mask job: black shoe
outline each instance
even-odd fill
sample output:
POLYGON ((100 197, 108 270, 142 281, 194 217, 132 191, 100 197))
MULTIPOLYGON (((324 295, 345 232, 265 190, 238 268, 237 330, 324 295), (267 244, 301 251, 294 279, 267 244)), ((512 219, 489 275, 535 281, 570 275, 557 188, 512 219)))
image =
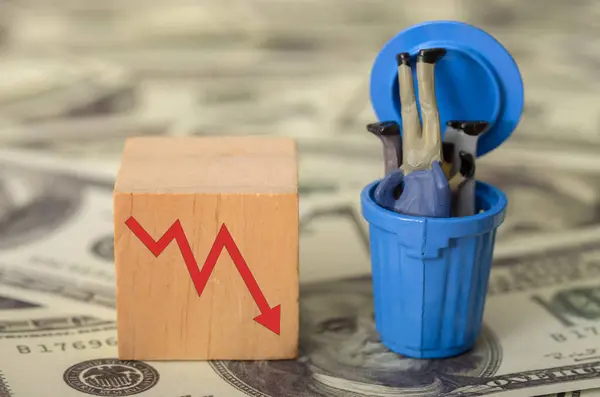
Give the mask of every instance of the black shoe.
POLYGON ((442 58, 446 54, 446 50, 442 48, 433 48, 429 49, 421 49, 418 54, 417 58, 417 62, 423 62, 425 63, 434 64, 442 58))
POLYGON ((450 121, 446 124, 456 130, 461 131, 470 136, 478 136, 484 132, 489 128, 489 123, 484 121, 460 121, 454 120, 456 121, 450 121))
POLYGON ((459 151, 459 155, 461 162, 460 170, 460 174, 469 179, 473 177, 475 173, 475 162, 473 157, 471 154, 464 151, 459 151))
POLYGON ((396 55, 397 65, 399 66, 403 65, 410 66, 410 64, 411 58, 409 53, 404 52, 396 55))
POLYGON ((367 130, 372 133, 379 136, 390 136, 399 134, 399 125, 394 121, 386 121, 382 122, 374 123, 367 125, 367 130))

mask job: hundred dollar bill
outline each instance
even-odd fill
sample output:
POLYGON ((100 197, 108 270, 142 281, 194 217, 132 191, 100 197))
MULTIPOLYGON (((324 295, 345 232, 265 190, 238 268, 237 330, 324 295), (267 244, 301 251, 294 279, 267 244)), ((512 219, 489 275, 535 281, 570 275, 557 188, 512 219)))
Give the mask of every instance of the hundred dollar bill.
POLYGON ((600 396, 600 389, 589 389, 585 390, 579 390, 566 392, 556 393, 546 395, 542 396, 535 396, 538 397, 583 397, 581 396, 588 397, 595 397, 600 396))
MULTIPOLYGON (((600 204, 600 165, 593 145, 572 144, 568 145, 555 141, 539 144, 531 140, 520 139, 478 160, 476 178, 500 187, 507 195, 509 202, 507 218, 498 232, 499 244, 535 233, 551 232, 571 229, 600 222, 597 209, 600 204)), ((311 195, 319 193, 323 198, 321 202, 331 201, 337 202, 341 196, 353 203, 354 209, 360 210, 359 196, 362 189, 369 183, 383 176, 383 160, 381 143, 365 131, 362 136, 351 135, 295 136, 299 150, 299 175, 301 199, 308 203, 311 195)), ((96 139, 92 136, 78 138, 77 134, 65 135, 53 142, 47 137, 45 145, 38 139, 40 152, 90 163, 90 159, 107 159, 107 165, 99 165, 100 170, 112 169, 116 175, 121 150, 126 134, 115 134, 113 138, 96 139)), ((196 132, 197 136, 217 134, 221 131, 214 130, 207 134, 196 132)))
MULTIPOLYGON (((71 274, 85 272, 77 266, 65 266, 73 260, 61 259, 66 255, 62 247, 73 238, 85 240, 89 248, 81 251, 81 259, 102 273, 104 277, 91 276, 93 284, 112 275, 112 211, 111 186, 119 166, 118 160, 103 161, 102 155, 95 161, 83 154, 95 148, 101 152, 94 136, 80 137, 75 132, 63 135, 64 140, 71 143, 72 151, 53 151, 54 145, 38 151, 6 151, 1 154, 6 163, 5 183, 6 203, 0 212, 11 211, 22 195, 36 197, 35 189, 41 189, 45 194, 67 196, 70 202, 81 196, 85 197, 78 212, 70 218, 60 218, 60 212, 53 212, 61 219, 69 219, 70 228, 62 228, 60 233, 53 237, 58 243, 42 250, 46 253, 40 256, 39 251, 49 239, 30 239, 28 245, 8 244, 0 253, 0 261, 17 268, 53 271, 60 268, 71 274), (51 182, 53 172, 63 175, 60 179, 69 187, 63 188, 51 182), (109 247, 108 256, 101 257, 93 250, 98 246, 109 247), (84 181, 102 178, 101 187, 84 181), (19 186, 26 186, 31 192, 25 194, 19 186), (75 180, 67 175, 80 175, 75 180), (22 171, 10 171, 11 166, 22 171), (33 251, 37 254, 33 257, 28 253, 33 251), (58 156, 67 158, 59 161, 58 156)), ((360 274, 369 271, 367 227, 360 213, 360 192, 367 183, 382 176, 383 164, 380 144, 373 139, 326 137, 300 137, 297 139, 300 152, 301 240, 301 276, 311 279, 327 276, 360 274), (328 259, 339 265, 320 269, 313 268, 314 259, 328 259)), ((599 223, 597 208, 600 203, 600 181, 597 175, 585 169, 581 171, 566 170, 548 160, 544 169, 528 166, 527 158, 518 161, 490 161, 486 156, 478 168, 477 178, 500 187, 509 198, 508 214, 498 233, 497 249, 514 248, 514 242, 536 233, 559 232, 599 223)), ((131 130, 122 129, 123 134, 115 133, 113 139, 104 139, 115 144, 105 148, 119 158, 124 138, 131 130)), ((545 147, 538 151, 540 159, 552 159, 557 149, 545 147)), ((511 153, 524 151, 528 146, 513 145, 504 152, 506 156, 515 160, 511 153)), ((23 238, 14 233, 6 241, 23 238)), ((42 196, 44 201, 53 201, 42 196)))
MULTIPOLYGON (((143 87, 154 78, 180 78, 185 75, 196 80, 191 89, 201 97, 208 92, 201 87, 220 83, 225 90, 242 91, 248 86, 270 86, 241 109, 204 109, 200 99, 197 109, 203 127, 215 124, 214 116, 225 113, 237 129, 257 119, 288 119, 291 111, 300 114, 308 108, 327 114, 327 119, 312 125, 317 128, 326 126, 344 135, 354 131, 346 122, 369 122, 363 116, 369 108, 367 75, 377 50, 399 30, 424 20, 453 18, 474 23, 498 37, 514 56, 523 74, 527 93, 526 117, 516 133, 535 136, 540 140, 567 134, 583 142, 598 140, 597 115, 600 109, 594 100, 598 87, 595 77, 598 59, 594 46, 596 2, 581 0, 575 8, 552 1, 541 14, 538 6, 516 1, 491 1, 483 6, 474 0, 440 2, 429 0, 406 7, 405 2, 358 1, 340 8, 337 1, 309 2, 283 7, 277 2, 226 2, 202 1, 202 8, 195 2, 121 4, 74 7, 70 2, 50 8, 42 2, 8 2, 11 13, 6 36, 11 49, 61 48, 66 61, 65 72, 88 67, 77 62, 69 64, 74 54, 115 61, 134 74, 143 74, 143 87), (309 104, 300 108, 283 100, 270 106, 257 105, 265 98, 287 98, 306 93, 302 86, 315 90, 309 104), (336 89, 339 93, 332 101, 327 88, 319 93, 319 86, 327 86, 340 75, 349 77, 336 89), (555 48, 569 48, 570 56, 560 62, 554 62, 555 48), (276 76, 295 82, 294 86, 264 83, 276 76)), ((34 59, 22 69, 29 70, 35 66, 34 59)), ((170 92, 167 85, 157 98, 170 92)), ((285 120, 278 120, 279 127, 286 127, 285 120)))
MULTIPOLYGON (((567 392, 565 397, 578 397, 582 396, 587 397, 596 397, 600 396, 600 389, 589 389, 587 390, 575 391, 568 393, 567 392)), ((557 396, 560 397, 562 396, 557 396)))
MULTIPOLYGON (((302 232, 301 237, 301 276, 312 279, 324 276, 361 274, 369 270, 367 227, 360 213, 360 193, 365 185, 383 175, 382 148, 374 137, 297 136, 300 154, 299 163, 302 232), (313 258, 330 260, 338 265, 319 270, 312 268, 313 258)), ((500 187, 507 195, 509 204, 506 220, 499 229, 497 249, 512 248, 515 242, 533 234, 566 231, 600 222, 597 209, 600 204, 600 179, 597 173, 584 166, 582 170, 566 169, 555 161, 560 146, 543 145, 535 152, 528 142, 503 148, 501 157, 486 156, 479 162, 477 178, 500 187), (538 157, 534 167, 524 154, 528 151, 538 157)), ((84 196, 83 210, 71 218, 72 226, 54 237, 61 242, 44 251, 62 258, 65 254, 62 248, 75 235, 74 239, 86 239, 88 247, 96 247, 96 239, 102 239, 111 250, 112 222, 111 186, 119 166, 118 158, 125 138, 137 124, 125 124, 112 135, 106 130, 103 147, 95 135, 78 134, 75 130, 65 132, 54 144, 50 138, 38 138, 39 150, 22 151, 11 150, 0 153, 0 159, 6 160, 5 187, 8 204, 12 199, 10 189, 23 185, 35 190, 37 184, 45 185, 47 190, 74 197, 84 196), (51 180, 52 172, 69 175, 80 175, 74 188, 59 188, 52 183, 35 181, 51 180), (101 188, 81 181, 98 179, 101 175, 103 182, 101 188), (86 153, 103 153, 102 148, 106 149, 107 156, 90 157, 86 153), (28 171, 10 171, 11 164, 19 169, 28 171)), ((37 251, 46 240, 31 239, 31 244, 20 248, 14 244, 3 250, 5 261, 17 268, 30 267, 35 270, 62 268, 70 261, 55 258, 52 262, 60 262, 64 265, 49 265, 37 254, 34 260, 26 252, 37 251)), ((103 272, 112 272, 110 252, 106 259, 102 259, 90 248, 85 255, 91 255, 89 262, 96 265, 103 272)), ((581 145, 572 145, 570 155, 562 162, 573 164, 567 159, 586 158, 581 145)), ((157 127, 139 122, 152 133, 164 133, 157 127)), ((69 186, 73 186, 73 178, 61 177, 69 186)), ((9 211, 10 207, 7 203, 2 211, 9 211)), ((98 278, 92 276, 93 282, 98 282, 98 278)), ((6 240, 16 239, 17 235, 6 240)))
POLYGON ((282 361, 216 361, 205 363, 123 362, 116 360, 114 312, 86 303, 35 290, 34 286, 22 287, 0 280, 0 349, 3 365, 3 387, 15 396, 47 396, 47 390, 57 390, 57 395, 71 396, 80 392, 93 395, 200 396, 320 397, 331 396, 528 396, 567 392, 600 386, 599 311, 600 266, 599 226, 568 235, 556 234, 521 247, 522 251, 499 258, 492 271, 482 333, 473 350, 457 357, 441 360, 415 360, 393 354, 379 343, 373 317, 373 301, 370 278, 354 278, 301 284, 300 300, 301 318, 299 359, 282 361))
POLYGON ((600 173, 592 174, 583 170, 576 171, 566 170, 559 166, 552 166, 544 168, 532 168, 528 169, 518 165, 487 165, 481 166, 477 174, 478 178, 501 188, 507 196, 508 200, 507 216, 503 224, 498 230, 497 238, 501 244, 510 244, 515 240, 525 238, 533 233, 564 232, 586 226, 600 223, 597 209, 600 204, 600 173))
MULTIPOLYGON (((117 167, 93 171, 97 165, 58 159, 53 156, 45 156, 23 152, 7 151, 0 154, 0 258, 0 267, 5 273, 26 275, 51 284, 91 290, 109 300, 114 293, 113 236, 114 226, 112 202, 113 175, 117 167)), ((358 196, 354 191, 346 192, 326 184, 301 185, 300 219, 301 225, 300 258, 300 277, 304 280, 323 279, 360 274, 369 271, 368 238, 365 224, 360 213, 358 196), (328 261, 329 266, 323 268, 318 260, 328 261)))
POLYGON ((241 397, 245 395, 222 381, 219 375, 205 361, 196 363, 123 361, 117 360, 115 313, 113 309, 89 305, 73 300, 38 292, 31 289, 25 290, 0 284, 0 397, 94 396, 124 396, 137 395, 161 397, 241 397))
POLYGON ((121 152, 126 138, 139 135, 151 136, 168 134, 172 121, 164 118, 158 118, 149 120, 142 117, 127 115, 105 116, 79 117, 67 121, 63 119, 39 122, 32 126, 17 124, 7 125, 3 129, 0 125, 0 144, 11 148, 9 156, 13 158, 24 157, 35 157, 35 154, 40 154, 44 157, 56 157, 73 159, 84 165, 86 169, 90 169, 90 163, 102 162, 95 167, 99 172, 112 171, 112 175, 116 175, 121 152))
POLYGON ((444 360, 411 360, 392 354, 378 343, 373 321, 373 306, 369 279, 361 279, 305 285, 300 301, 303 318, 301 337, 302 360, 294 366, 278 362, 256 364, 240 362, 218 362, 212 364, 225 379, 245 388, 252 396, 363 396, 439 395, 478 396, 490 394, 524 396, 573 390, 580 384, 582 388, 597 387, 599 381, 600 359, 596 294, 600 281, 598 241, 600 228, 577 232, 566 245, 561 234, 540 242, 517 256, 503 258, 493 269, 484 321, 486 326, 475 349, 466 355, 444 360))
POLYGON ((106 62, 61 54, 61 56, 26 57, 17 55, 0 57, 0 68, 4 71, 0 77, 0 100, 1 112, 3 116, 17 121, 26 123, 49 118, 76 116, 92 113, 103 114, 125 112, 131 109, 135 102, 135 82, 127 71, 115 65, 106 62))

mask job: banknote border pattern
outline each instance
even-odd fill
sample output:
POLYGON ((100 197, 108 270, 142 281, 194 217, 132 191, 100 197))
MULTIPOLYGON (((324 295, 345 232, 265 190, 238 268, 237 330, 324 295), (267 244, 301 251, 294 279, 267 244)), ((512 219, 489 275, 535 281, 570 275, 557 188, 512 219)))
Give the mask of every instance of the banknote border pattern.
POLYGON ((12 397, 13 395, 11 389, 8 384, 5 377, 0 369, 0 397, 12 397))
POLYGON ((250 386, 238 379, 235 375, 230 372, 223 362, 219 361, 212 361, 208 363, 215 371, 224 381, 238 390, 252 397, 272 397, 259 391, 250 386))
POLYGON ((156 386, 160 379, 160 373, 151 365, 143 361, 137 360, 120 360, 116 358, 98 358, 79 362, 67 368, 63 374, 63 380, 69 387, 82 393, 98 396, 130 396, 139 394, 147 391, 156 386), (101 388, 93 385, 87 384, 79 378, 80 374, 87 369, 105 365, 118 365, 132 368, 141 372, 143 377, 145 375, 150 375, 148 379, 142 378, 142 385, 146 379, 145 385, 141 388, 136 388, 105 393, 101 388), (79 383, 72 382, 70 378, 74 372, 77 376, 75 381, 79 383), (92 390, 87 390, 80 386, 85 386, 92 390), (102 392, 95 392, 99 390, 102 392))

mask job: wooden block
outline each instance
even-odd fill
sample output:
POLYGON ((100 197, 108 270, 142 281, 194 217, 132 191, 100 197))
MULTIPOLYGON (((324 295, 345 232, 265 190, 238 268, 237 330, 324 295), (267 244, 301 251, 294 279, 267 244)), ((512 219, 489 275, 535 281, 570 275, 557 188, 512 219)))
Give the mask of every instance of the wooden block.
POLYGON ((140 137, 127 140, 114 190, 115 256, 117 279, 118 358, 130 360, 203 360, 207 359, 240 360, 289 359, 297 356, 298 332, 298 190, 296 144, 288 138, 232 137, 188 138, 140 137), (217 235, 224 237, 228 247, 208 257, 217 235), (191 279, 206 280, 207 262, 219 257, 203 289, 200 282, 194 283, 191 279), (227 248, 235 250, 236 245, 247 266, 232 258, 227 248), (159 244, 144 242, 142 227, 151 239, 159 244), (241 274, 256 281, 247 286, 241 274), (227 241, 227 230, 233 240, 227 241), (280 304, 280 331, 278 314, 280 304), (186 252, 186 240, 190 249, 186 252))

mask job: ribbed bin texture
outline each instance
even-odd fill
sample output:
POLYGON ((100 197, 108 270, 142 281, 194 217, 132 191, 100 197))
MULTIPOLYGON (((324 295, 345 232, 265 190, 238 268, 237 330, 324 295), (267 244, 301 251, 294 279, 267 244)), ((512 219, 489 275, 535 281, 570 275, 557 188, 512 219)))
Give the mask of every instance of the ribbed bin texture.
POLYGON ((371 256, 376 327, 383 344, 396 353, 415 358, 439 358, 452 356, 463 353, 473 347, 480 332, 497 228, 504 219, 507 201, 503 192, 492 186, 478 181, 476 186, 477 208, 484 211, 474 216, 458 218, 425 218, 405 216, 384 209, 375 204, 372 194, 378 182, 368 185, 363 191, 361 197, 363 215, 370 225, 371 256))

